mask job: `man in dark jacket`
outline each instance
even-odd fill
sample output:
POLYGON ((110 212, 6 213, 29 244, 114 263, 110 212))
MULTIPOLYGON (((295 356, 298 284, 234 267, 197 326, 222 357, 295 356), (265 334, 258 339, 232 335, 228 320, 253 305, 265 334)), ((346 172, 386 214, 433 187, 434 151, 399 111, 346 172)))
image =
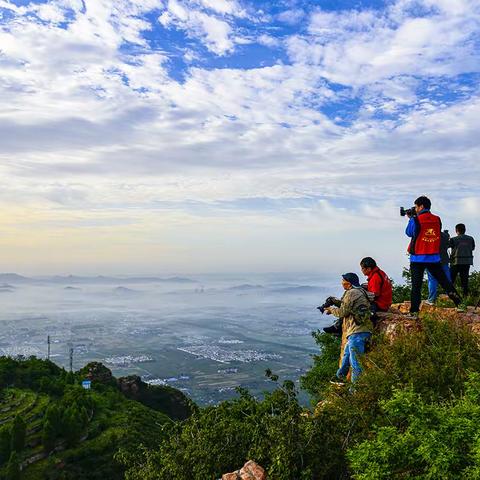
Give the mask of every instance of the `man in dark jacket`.
MULTIPOLYGON (((449 265, 449 256, 448 252, 450 237, 448 230, 441 231, 440 256, 440 262, 443 269, 448 279, 452 282, 451 275, 449 265)), ((429 295, 427 303, 433 305, 437 299, 438 293, 438 282, 428 270, 428 287, 429 295)))
POLYGON ((464 296, 468 296, 469 269, 472 264, 473 266, 473 252, 475 248, 475 242, 473 237, 465 234, 466 228, 464 224, 456 224, 456 230, 457 236, 450 239, 449 245, 451 249, 451 256, 450 258, 452 283, 454 283, 459 274, 464 296))
POLYGON ((440 217, 434 215, 430 212, 431 202, 426 196, 421 196, 414 201, 415 211, 414 215, 409 215, 409 222, 406 229, 406 235, 412 239, 407 250, 410 255, 410 268, 412 285, 411 296, 411 304, 410 311, 414 316, 418 316, 421 300, 421 291, 423 280, 425 270, 429 271, 444 289, 450 298, 461 311, 465 308, 460 308, 461 299, 452 283, 447 277, 441 265, 440 260, 441 231, 442 225, 440 217))

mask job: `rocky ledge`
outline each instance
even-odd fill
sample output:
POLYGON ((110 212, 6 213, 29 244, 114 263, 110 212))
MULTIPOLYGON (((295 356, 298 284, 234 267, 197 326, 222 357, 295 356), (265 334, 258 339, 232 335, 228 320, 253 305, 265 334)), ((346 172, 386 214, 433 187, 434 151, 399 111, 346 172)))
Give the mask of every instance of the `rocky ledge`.
MULTIPOLYGON (((405 302, 392 305, 389 312, 379 313, 376 328, 378 332, 386 334, 387 337, 393 339, 402 331, 414 330, 420 328, 421 322, 409 316, 410 302, 405 302)), ((457 312, 456 308, 439 307, 422 302, 419 318, 420 319, 426 315, 431 315, 436 317, 440 320, 452 321, 456 323, 470 327, 474 333, 480 333, 480 308, 476 309, 469 307, 466 312, 457 312)))
POLYGON ((248 461, 241 469, 234 472, 225 474, 222 476, 222 480, 266 480, 267 478, 265 471, 261 466, 252 461, 248 461))

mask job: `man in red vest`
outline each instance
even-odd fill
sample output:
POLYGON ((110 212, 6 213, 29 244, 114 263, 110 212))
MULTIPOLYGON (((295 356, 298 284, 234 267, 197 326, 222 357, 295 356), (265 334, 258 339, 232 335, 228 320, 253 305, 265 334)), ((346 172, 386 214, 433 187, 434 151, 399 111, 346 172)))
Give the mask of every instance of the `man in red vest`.
POLYGON ((386 273, 379 268, 375 260, 371 257, 366 257, 361 260, 360 265, 363 274, 367 277, 368 283, 367 291, 374 293, 374 299, 373 306, 374 313, 379 311, 384 312, 388 311, 392 303, 392 285, 390 280, 386 273))
POLYGON ((425 269, 435 278, 458 308, 461 302, 461 298, 448 278, 442 268, 440 252, 442 223, 440 217, 434 215, 430 212, 431 202, 426 196, 421 196, 415 200, 415 214, 409 216, 409 222, 406 229, 406 235, 412 239, 408 248, 408 252, 410 255, 410 267, 412 287, 410 312, 417 317, 419 311, 421 300, 421 291, 425 269))

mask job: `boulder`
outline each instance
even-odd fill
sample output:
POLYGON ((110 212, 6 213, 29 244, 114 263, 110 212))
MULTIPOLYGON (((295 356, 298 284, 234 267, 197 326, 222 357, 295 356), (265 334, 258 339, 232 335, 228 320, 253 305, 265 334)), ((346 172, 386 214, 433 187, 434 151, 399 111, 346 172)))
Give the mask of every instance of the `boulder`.
POLYGON ((130 375, 132 376, 122 377, 118 379, 118 385, 123 394, 129 397, 136 397, 142 389, 142 386, 146 387, 145 383, 141 379, 140 377, 135 375, 130 375))
POLYGON ((115 383, 111 370, 104 365, 100 362, 91 362, 81 369, 79 373, 84 376, 84 378, 89 380, 93 383, 100 383, 106 385, 114 385, 115 383))
MULTIPOLYGON (((480 310, 473 307, 468 307, 466 312, 457 312, 456 308, 435 306, 422 302, 419 315, 420 319, 426 315, 430 315, 441 320, 451 321, 461 325, 465 325, 472 329, 472 331, 476 333, 480 332, 480 310)), ((409 318, 408 314, 410 306, 410 302, 405 302, 392 305, 389 312, 378 314, 379 320, 377 324, 378 332, 386 333, 388 337, 394 337, 396 332, 400 329, 412 329, 419 328, 422 323, 409 318)))
POLYGON ((222 475, 222 480, 266 480, 267 478, 265 470, 259 465, 253 461, 248 461, 241 469, 235 472, 222 475))
POLYGON ((128 398, 139 402, 153 409, 164 413, 174 420, 184 420, 192 414, 194 406, 190 400, 184 393, 179 390, 169 386, 156 386, 150 385, 145 382, 137 375, 132 375, 118 378, 117 385, 120 391, 128 398))

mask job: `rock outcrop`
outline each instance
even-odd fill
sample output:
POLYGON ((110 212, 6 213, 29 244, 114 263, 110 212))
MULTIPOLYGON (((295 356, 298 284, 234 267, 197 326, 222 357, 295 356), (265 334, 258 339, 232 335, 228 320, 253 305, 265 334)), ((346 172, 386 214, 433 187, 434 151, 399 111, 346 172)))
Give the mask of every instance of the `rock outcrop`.
MULTIPOLYGON (((402 302, 404 303, 393 304, 388 312, 379 312, 376 327, 377 332, 385 334, 388 339, 393 340, 402 332, 414 331, 421 329, 421 320, 423 316, 430 315, 434 316, 440 320, 451 321, 461 325, 468 326, 475 334, 480 334, 480 308, 468 307, 467 312, 457 312, 456 308, 442 307, 432 305, 422 302, 419 315, 419 319, 412 318, 409 314, 410 306, 410 302, 402 302)), ((342 338, 341 353, 339 363, 340 365, 343 356, 343 352, 347 341, 344 330, 342 338)))
POLYGON ((417 328, 421 328, 421 318, 427 315, 431 315, 441 320, 451 321, 461 325, 469 326, 474 333, 480 333, 480 309, 474 309, 474 307, 468 307, 466 312, 457 312, 456 308, 443 307, 439 307, 422 302, 419 316, 420 322, 414 319, 409 318, 410 301, 392 305, 389 312, 378 314, 379 320, 377 323, 377 330, 382 333, 386 333, 387 337, 393 339, 401 331, 413 330, 417 328))
POLYGON ((230 473, 225 474, 222 476, 222 480, 266 480, 267 478, 266 474, 264 469, 256 463, 252 461, 248 461, 240 470, 230 473))
POLYGON ((155 410, 163 412, 171 418, 177 420, 184 420, 192 414, 194 406, 191 400, 179 390, 169 386, 152 386, 141 380, 140 376, 132 375, 118 378, 117 383, 119 389, 126 397, 139 402, 155 410))
POLYGON ((110 369, 109 369, 104 365, 100 362, 91 362, 81 369, 79 373, 89 380, 93 382, 100 383, 106 385, 115 385, 115 380, 110 369))

